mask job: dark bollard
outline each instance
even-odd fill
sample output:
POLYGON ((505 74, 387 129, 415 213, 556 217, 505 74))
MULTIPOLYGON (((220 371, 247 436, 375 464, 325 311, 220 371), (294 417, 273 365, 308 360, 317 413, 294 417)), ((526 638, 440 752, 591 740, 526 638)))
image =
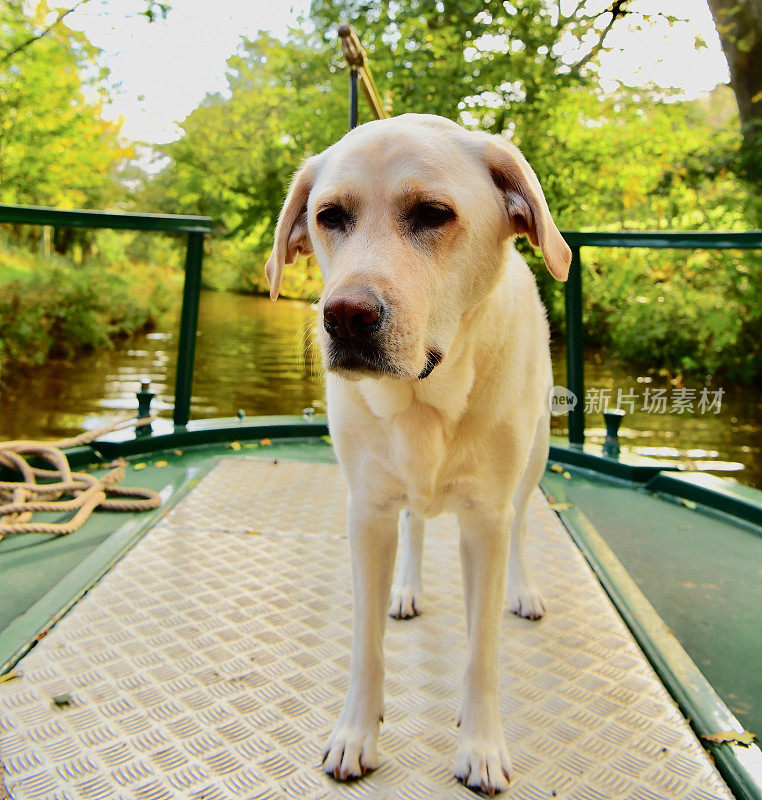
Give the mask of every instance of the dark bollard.
MULTIPOLYGON (((138 402, 138 418, 143 419, 150 416, 150 406, 155 394, 149 391, 151 382, 147 379, 141 379, 141 389, 136 394, 138 402)), ((151 424, 150 423, 136 427, 136 436, 142 436, 151 434, 151 424)))
POLYGON ((625 415, 624 411, 620 409, 604 410, 604 417, 606 428, 606 436, 603 447, 603 455, 610 458, 618 459, 620 454, 620 447, 618 434, 621 423, 625 415))

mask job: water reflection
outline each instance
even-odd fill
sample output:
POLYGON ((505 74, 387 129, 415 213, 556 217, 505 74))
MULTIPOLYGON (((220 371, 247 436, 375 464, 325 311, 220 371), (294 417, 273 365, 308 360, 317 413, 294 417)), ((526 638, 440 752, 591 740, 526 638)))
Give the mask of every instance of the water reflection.
MULTIPOLYGON (((312 329, 315 315, 307 303, 284 300, 274 304, 266 298, 205 292, 200 304, 196 362, 191 412, 193 417, 234 416, 241 408, 247 415, 298 414, 308 405, 324 412, 324 390, 312 329)), ((1 438, 58 437, 78 432, 84 427, 93 427, 136 407, 135 393, 142 378, 148 378, 156 395, 152 408, 167 414, 171 413, 174 392, 177 331, 179 320, 177 311, 163 322, 166 330, 137 336, 111 350, 102 350, 71 361, 54 361, 25 375, 3 390, 0 430, 1 438)))
MULTIPOLYGON (((670 464, 680 464, 691 469, 711 472, 762 488, 762 400, 750 386, 738 386, 718 380, 707 385, 710 395, 721 389, 722 394, 717 415, 713 409, 700 414, 698 400, 705 385, 700 382, 687 382, 684 388, 695 390, 693 412, 675 413, 670 400, 664 413, 649 412, 645 391, 664 390, 670 398, 682 387, 671 384, 668 375, 644 375, 635 368, 610 359, 601 351, 589 351, 585 359, 585 389, 609 390, 615 407, 619 389, 624 394, 631 392, 635 399, 633 412, 628 411, 619 433, 622 449, 670 464)), ((586 414, 586 440, 602 445, 606 433, 601 413, 586 414)), ((554 347, 553 361, 555 382, 564 385, 566 369, 563 347, 554 347)), ((555 417, 552 424, 553 433, 567 435, 566 417, 555 417)))
MULTIPOLYGON (((275 305, 265 298, 205 292, 201 299, 192 410, 192 417, 234 416, 241 409, 248 415, 298 414, 308 406, 324 412, 324 388, 314 336, 314 311, 305 303, 280 299, 275 305)), ((0 438, 62 437, 136 409, 135 393, 142 377, 148 377, 157 396, 153 407, 168 416, 171 412, 175 377, 176 335, 178 315, 168 317, 163 330, 135 337, 111 350, 99 351, 73 361, 54 362, 33 371, 4 390, 0 403, 0 438)), ((626 417, 619 434, 624 447, 640 454, 732 476, 745 483, 762 487, 762 404, 749 387, 722 386, 725 392, 719 414, 649 414, 637 408, 626 417)), ((632 391, 642 400, 645 387, 670 389, 668 378, 647 375, 607 359, 603 353, 591 352, 586 355, 586 386, 601 389, 632 391)), ((605 435, 601 414, 588 416, 588 440, 601 443, 605 435)), ((554 345, 554 368, 557 384, 565 384, 564 348, 554 345)), ((553 432, 563 435, 566 431, 564 416, 553 421, 553 432)))

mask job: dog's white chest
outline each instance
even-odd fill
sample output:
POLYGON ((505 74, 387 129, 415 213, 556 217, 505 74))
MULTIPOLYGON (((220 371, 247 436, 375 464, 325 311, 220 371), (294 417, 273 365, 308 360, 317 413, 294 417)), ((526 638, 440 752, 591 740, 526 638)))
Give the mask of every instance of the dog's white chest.
MULTIPOLYGON (((436 516, 444 510, 450 497, 454 471, 452 440, 465 401, 456 403, 457 411, 446 414, 433 403, 421 401, 411 387, 403 383, 391 381, 387 383, 373 382, 361 383, 361 392, 370 410, 377 419, 387 441, 388 469, 401 484, 406 497, 406 504, 415 513, 422 517, 436 516)), ((393 489, 392 493, 399 494, 399 484, 393 489)), ((471 388, 469 380, 465 389, 471 388)))
POLYGON ((415 513, 424 518, 439 515, 444 509, 450 492, 451 474, 451 463, 449 443, 451 433, 439 414, 432 408, 423 409, 412 409, 396 415, 386 422, 389 439, 390 466, 393 473, 403 485, 407 506, 415 513))

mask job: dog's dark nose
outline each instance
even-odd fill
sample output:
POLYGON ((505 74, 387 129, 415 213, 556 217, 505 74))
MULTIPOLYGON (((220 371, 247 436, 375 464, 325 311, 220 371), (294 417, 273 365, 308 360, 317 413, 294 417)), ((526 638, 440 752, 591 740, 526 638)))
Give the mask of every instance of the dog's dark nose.
POLYGON ((326 331, 334 338, 343 339, 368 340, 378 328, 383 315, 384 307, 382 301, 371 292, 355 291, 332 295, 325 303, 323 311, 323 321, 326 331))

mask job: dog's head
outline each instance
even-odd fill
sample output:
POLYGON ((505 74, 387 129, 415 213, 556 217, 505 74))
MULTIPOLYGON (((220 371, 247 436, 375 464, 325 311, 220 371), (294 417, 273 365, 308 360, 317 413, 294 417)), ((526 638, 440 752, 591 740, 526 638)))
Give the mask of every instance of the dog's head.
POLYGON ((320 303, 319 337, 325 368, 350 379, 386 374, 407 380, 425 378, 447 354, 463 316, 478 305, 496 285, 509 241, 521 233, 540 248, 549 271, 559 280, 566 280, 571 254, 552 219, 539 182, 518 148, 497 136, 468 131, 442 117, 408 114, 359 126, 321 154, 308 159, 295 176, 278 221, 273 252, 265 266, 273 300, 278 296, 284 265, 293 263, 298 253, 315 253, 325 284, 320 303))

